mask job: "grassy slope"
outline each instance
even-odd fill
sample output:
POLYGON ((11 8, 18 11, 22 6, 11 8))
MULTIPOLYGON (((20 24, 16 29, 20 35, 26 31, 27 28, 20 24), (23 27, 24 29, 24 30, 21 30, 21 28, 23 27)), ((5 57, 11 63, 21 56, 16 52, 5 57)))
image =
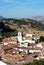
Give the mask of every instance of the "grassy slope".
POLYGON ((39 35, 44 35, 44 25, 34 20, 31 20, 31 19, 21 19, 21 20, 18 20, 18 19, 3 19, 2 22, 4 23, 4 26, 3 26, 3 24, 0 24, 0 28, 3 28, 3 32, 6 30, 6 32, 10 31, 10 32, 15 30, 17 30, 17 31, 23 30, 24 33, 34 33, 39 36, 39 35), (40 33, 42 33, 40 34, 40 33), (5 27, 5 28, 4 27, 5 27), (31 30, 31 31, 30 31, 31 30), (39 35, 38 34, 39 34, 39 35))

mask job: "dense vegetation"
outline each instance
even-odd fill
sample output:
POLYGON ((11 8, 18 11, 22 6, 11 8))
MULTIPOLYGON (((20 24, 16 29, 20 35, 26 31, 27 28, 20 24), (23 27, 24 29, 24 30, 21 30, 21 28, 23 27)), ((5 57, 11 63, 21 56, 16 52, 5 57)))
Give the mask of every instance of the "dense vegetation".
POLYGON ((19 20, 15 19, 14 18, 13 23, 20 25, 18 26, 22 25, 26 25, 31 26, 33 28, 37 28, 39 30, 43 31, 44 29, 44 24, 41 23, 34 20, 28 19, 27 18, 28 22, 27 22, 24 20, 19 20), (31 25, 29 25, 29 24, 30 24, 31 25))
POLYGON ((44 42, 44 36, 40 36, 40 42, 44 42))
POLYGON ((0 36, 5 37, 16 36, 18 32, 16 29, 13 30, 6 26, 5 26, 3 22, 0 22, 0 36))
POLYGON ((23 25, 27 25, 32 27, 33 28, 37 28, 37 30, 44 31, 44 24, 41 23, 31 19, 27 19, 28 21, 28 22, 24 20, 26 19, 15 19, 9 18, 11 19, 2 19, 1 21, 5 20, 6 21, 5 24, 6 22, 9 26, 9 22, 10 24, 12 20, 13 22, 12 23, 19 25, 17 26, 23 25))
POLYGON ((34 60, 33 62, 26 63, 28 64, 22 64, 25 65, 44 65, 44 59, 40 60, 42 59, 38 60, 34 60))
POLYGON ((28 19, 28 22, 27 22, 23 20, 18 20, 14 19, 13 23, 15 23, 19 25, 23 25, 21 24, 31 26, 33 28, 37 28, 37 30, 44 31, 44 24, 41 23, 34 20, 28 19))

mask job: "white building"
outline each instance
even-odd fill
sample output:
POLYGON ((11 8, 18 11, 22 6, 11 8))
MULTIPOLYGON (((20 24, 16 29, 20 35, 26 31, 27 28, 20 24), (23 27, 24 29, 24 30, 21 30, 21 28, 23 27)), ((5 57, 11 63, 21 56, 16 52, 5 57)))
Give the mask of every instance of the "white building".
POLYGON ((42 48, 43 48, 43 47, 40 43, 35 46, 42 48))
POLYGON ((21 42, 22 40, 22 36, 21 32, 18 32, 18 42, 21 42))
POLYGON ((30 43, 35 43, 35 41, 31 40, 24 40, 25 42, 30 43))
POLYGON ((28 36, 32 37, 34 35, 32 34, 26 34, 26 37, 30 37, 28 36))
POLYGON ((7 64, 1 61, 0 60, 0 65, 7 65, 7 64))

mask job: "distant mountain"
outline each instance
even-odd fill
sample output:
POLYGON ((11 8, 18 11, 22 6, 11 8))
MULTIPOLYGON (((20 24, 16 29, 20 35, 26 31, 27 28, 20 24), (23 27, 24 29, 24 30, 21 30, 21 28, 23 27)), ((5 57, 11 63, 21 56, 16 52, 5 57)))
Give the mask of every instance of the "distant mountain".
POLYGON ((43 25, 44 23, 44 16, 38 16, 30 18, 34 20, 35 20, 42 23, 43 25))
POLYGON ((0 15, 0 19, 3 19, 2 15, 1 17, 0 15))

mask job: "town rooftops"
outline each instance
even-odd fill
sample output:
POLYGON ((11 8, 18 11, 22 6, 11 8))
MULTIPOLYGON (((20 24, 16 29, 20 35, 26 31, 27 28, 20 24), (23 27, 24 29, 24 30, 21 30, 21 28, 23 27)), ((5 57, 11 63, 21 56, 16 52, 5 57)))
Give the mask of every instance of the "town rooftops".
POLYGON ((3 42, 13 42, 17 41, 17 37, 9 37, 11 38, 7 38, 3 39, 3 42))
POLYGON ((1 48, 4 50, 10 49, 13 48, 17 48, 19 46, 16 44, 7 44, 9 45, 5 45, 1 48))
POLYGON ((2 60, 5 62, 13 64, 12 65, 16 63, 16 60, 13 55, 9 54, 6 54, 2 56, 2 60))
POLYGON ((44 42, 41 42, 41 45, 44 46, 44 42))
POLYGON ((22 61, 24 58, 18 54, 14 55, 8 54, 6 54, 2 56, 2 60, 5 62, 7 62, 13 64, 17 63, 17 61, 22 61))
POLYGON ((17 42, 16 44, 10 44, 12 43, 8 44, 8 46, 17 48, 18 46, 17 42))
POLYGON ((15 59, 19 61, 22 61, 24 59, 21 55, 17 54, 13 56, 15 57, 15 59))
POLYGON ((26 40, 32 40, 32 37, 26 37, 26 40))
POLYGON ((6 45, 1 48, 4 50, 6 50, 12 48, 11 46, 6 45))
POLYGON ((13 49, 9 50, 8 49, 7 53, 12 54, 19 53, 19 50, 13 49))
POLYGON ((33 48, 25 47, 17 47, 20 49, 31 50, 42 50, 42 48, 40 47, 33 48))
POLYGON ((0 49, 0 54, 4 52, 4 50, 2 49, 0 49))
POLYGON ((3 44, 1 41, 0 44, 3 44))
POLYGON ((37 44, 33 43, 30 43, 29 46, 35 46, 37 44))

